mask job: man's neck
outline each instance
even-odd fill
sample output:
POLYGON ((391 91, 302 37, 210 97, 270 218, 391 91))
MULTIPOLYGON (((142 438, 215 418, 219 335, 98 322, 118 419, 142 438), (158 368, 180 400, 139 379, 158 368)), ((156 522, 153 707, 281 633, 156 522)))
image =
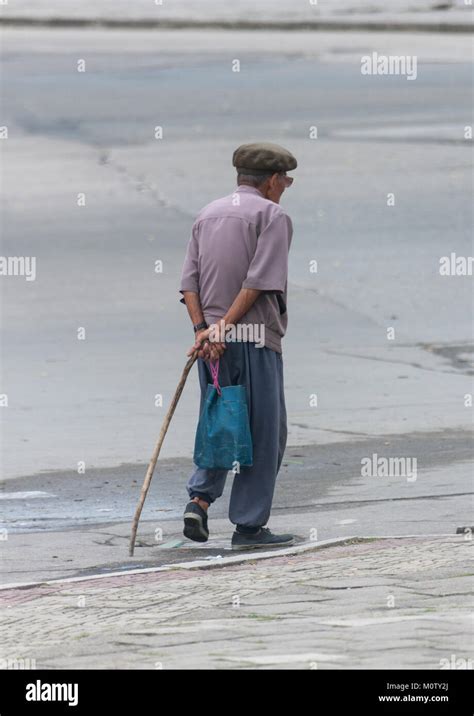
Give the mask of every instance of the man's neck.
POLYGON ((257 191, 265 198, 265 196, 258 187, 253 186, 253 185, 243 182, 239 184, 238 187, 243 187, 243 186, 251 188, 256 190, 257 191))

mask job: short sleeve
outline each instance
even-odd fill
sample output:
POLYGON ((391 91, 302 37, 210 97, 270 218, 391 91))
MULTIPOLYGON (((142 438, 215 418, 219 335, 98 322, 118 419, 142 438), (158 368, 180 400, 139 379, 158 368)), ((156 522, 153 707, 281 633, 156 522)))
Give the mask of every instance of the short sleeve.
MULTIPOLYGON (((198 244, 196 234, 196 225, 193 226, 192 235, 188 244, 181 275, 180 288, 179 290, 181 294, 185 291, 191 291, 199 293, 199 281, 198 258, 198 244)), ((184 298, 179 299, 181 303, 185 303, 184 298)))
POLYGON ((283 212, 279 212, 261 232, 257 239, 257 247, 249 267, 246 278, 242 284, 242 288, 258 289, 263 291, 284 292, 287 280, 288 270, 288 255, 292 237, 292 224, 290 218, 283 212))

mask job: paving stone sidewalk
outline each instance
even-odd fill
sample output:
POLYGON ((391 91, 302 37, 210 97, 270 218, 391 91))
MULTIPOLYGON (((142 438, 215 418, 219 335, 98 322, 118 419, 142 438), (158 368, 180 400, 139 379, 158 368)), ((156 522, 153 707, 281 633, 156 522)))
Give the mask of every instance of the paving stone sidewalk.
POLYGON ((359 669, 389 668, 420 669, 458 668, 465 662, 468 669, 474 664, 472 606, 472 540, 465 535, 354 540, 343 544, 235 564, 214 563, 201 567, 115 576, 71 582, 65 581, 0 591, 3 619, 3 658, 6 664, 21 660, 37 669, 79 668, 214 669, 232 668, 359 669))

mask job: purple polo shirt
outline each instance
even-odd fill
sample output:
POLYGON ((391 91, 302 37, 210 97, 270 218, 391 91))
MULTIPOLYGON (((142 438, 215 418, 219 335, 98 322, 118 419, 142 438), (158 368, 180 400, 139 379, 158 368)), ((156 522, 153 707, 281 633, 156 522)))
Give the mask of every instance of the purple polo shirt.
POLYGON ((286 302, 287 298, 288 254, 293 233, 291 220, 279 204, 266 199, 256 188, 241 185, 233 193, 210 203, 200 211, 193 225, 181 276, 180 291, 198 292, 205 320, 209 324, 217 322, 227 311, 242 288, 259 289, 263 291, 251 308, 240 320, 241 324, 263 324, 265 346, 281 353, 281 339, 285 334, 287 326, 286 302))

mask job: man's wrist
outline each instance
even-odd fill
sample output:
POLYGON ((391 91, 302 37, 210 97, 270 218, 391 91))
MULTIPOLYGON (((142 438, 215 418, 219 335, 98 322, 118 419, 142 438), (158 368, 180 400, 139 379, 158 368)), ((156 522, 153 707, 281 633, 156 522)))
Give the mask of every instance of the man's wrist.
POLYGON ((193 325, 194 331, 196 333, 200 331, 208 328, 208 325, 206 321, 201 321, 200 323, 196 324, 193 325))

